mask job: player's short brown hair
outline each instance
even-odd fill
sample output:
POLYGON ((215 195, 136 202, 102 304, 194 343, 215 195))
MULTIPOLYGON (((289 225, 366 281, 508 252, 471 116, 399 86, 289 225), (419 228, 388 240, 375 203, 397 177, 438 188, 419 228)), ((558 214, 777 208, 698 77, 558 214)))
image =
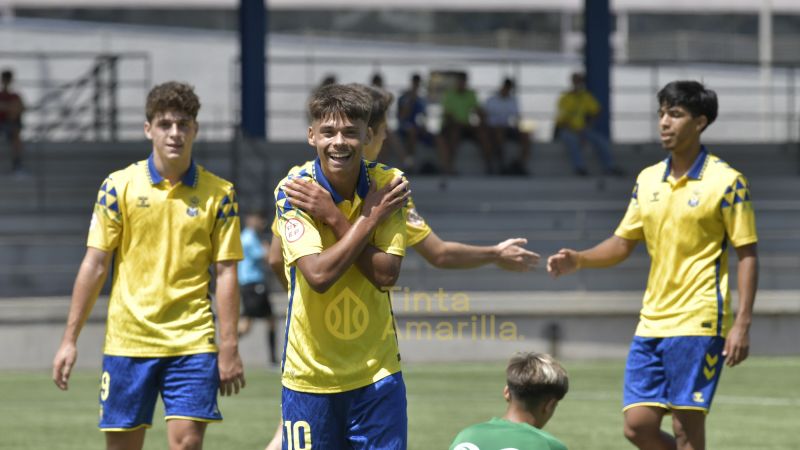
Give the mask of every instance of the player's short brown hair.
POLYGON ((186 83, 174 81, 170 81, 158 85, 151 89, 147 97, 146 106, 146 117, 148 122, 153 120, 156 114, 170 111, 174 111, 187 114, 196 120, 198 112, 201 106, 199 98, 194 91, 194 87, 186 83))
POLYGON ((369 123, 372 110, 372 102, 370 97, 365 91, 352 85, 331 84, 316 89, 309 100, 308 107, 309 114, 312 121, 317 121, 330 117, 343 116, 353 121, 359 120, 363 120, 365 124, 369 123))
POLYGON ((554 358, 546 354, 529 352, 515 354, 511 359, 507 368, 507 384, 512 397, 516 400, 525 404, 527 410, 543 401, 553 398, 560 400, 565 396, 569 388, 567 372, 554 358))

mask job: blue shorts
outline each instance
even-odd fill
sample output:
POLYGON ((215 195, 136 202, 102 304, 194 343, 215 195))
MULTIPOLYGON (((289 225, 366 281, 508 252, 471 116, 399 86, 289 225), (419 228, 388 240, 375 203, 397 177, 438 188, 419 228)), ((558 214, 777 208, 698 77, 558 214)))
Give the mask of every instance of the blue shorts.
POLYGON ((203 353, 192 355, 158 358, 142 358, 105 355, 103 359, 103 370, 100 382, 100 415, 99 428, 104 431, 124 431, 151 426, 156 401, 160 392, 164 405, 166 419, 183 419, 206 422, 221 421, 222 417, 217 406, 217 391, 219 387, 219 377, 216 353, 203 353))
POLYGON ((407 409, 405 385, 401 373, 396 373, 367 386, 350 391, 333 394, 318 394, 298 392, 284 387, 282 393, 283 435, 282 450, 300 450, 313 448, 334 449, 406 450, 407 446, 407 409))
POLYGON ((623 410, 638 406, 656 406, 671 410, 675 409, 698 410, 708 413, 722 371, 724 358, 721 354, 724 348, 725 339, 717 336, 686 336, 662 338, 650 338, 635 336, 631 345, 627 361, 624 380, 623 410))

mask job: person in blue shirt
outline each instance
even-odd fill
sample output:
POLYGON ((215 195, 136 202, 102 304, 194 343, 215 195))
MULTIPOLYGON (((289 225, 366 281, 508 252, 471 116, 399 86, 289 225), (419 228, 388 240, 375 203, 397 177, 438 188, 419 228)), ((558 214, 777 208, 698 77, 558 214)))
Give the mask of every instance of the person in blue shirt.
POLYGON ((238 269, 240 288, 242 300, 242 312, 238 327, 239 335, 243 336, 249 333, 254 319, 265 319, 267 323, 267 335, 269 354, 269 361, 271 365, 276 365, 277 361, 275 349, 275 324, 269 297, 269 293, 265 269, 269 252, 269 246, 266 240, 262 239, 267 223, 264 213, 260 211, 254 211, 247 214, 244 221, 244 228, 241 233, 241 238, 244 255, 244 259, 238 263, 238 269))

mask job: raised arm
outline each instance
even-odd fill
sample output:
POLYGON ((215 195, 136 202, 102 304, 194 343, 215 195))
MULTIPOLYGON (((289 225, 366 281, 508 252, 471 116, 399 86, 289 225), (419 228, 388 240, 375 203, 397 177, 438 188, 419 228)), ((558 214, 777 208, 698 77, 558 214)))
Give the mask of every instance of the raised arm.
POLYGON ((738 308, 735 321, 726 339, 723 354, 726 358, 726 365, 732 367, 747 359, 749 352, 749 333, 758 281, 758 265, 757 244, 751 244, 735 248, 738 259, 738 308))
MULTIPOLYGON (((297 266, 313 289, 318 292, 324 292, 354 263, 376 287, 383 288, 393 285, 398 278, 402 257, 389 254, 368 245, 369 238, 381 222, 402 207, 408 196, 408 181, 397 178, 379 190, 372 185, 362 208, 361 214, 351 225, 345 220, 331 219, 333 224, 319 217, 332 228, 339 239, 337 243, 320 253, 301 257, 297 262, 297 266)), ((317 203, 298 194, 298 190, 284 189, 294 206, 307 211, 304 206, 309 207, 317 203)))
POLYGON ((98 296, 107 276, 112 253, 88 246, 73 287, 71 302, 66 327, 59 348, 56 353, 53 362, 52 378, 57 387, 63 390, 67 390, 71 371, 77 359, 77 340, 84 325, 96 302, 98 296))
POLYGON ((237 325, 239 317, 239 292, 237 276, 237 266, 236 261, 222 261, 215 263, 216 281, 216 291, 217 313, 220 339, 218 361, 220 380, 220 395, 232 395, 245 386, 245 381, 242 362, 238 350, 238 340, 237 325))
POLYGON ((638 242, 614 235, 590 249, 581 251, 565 248, 548 258, 547 267, 548 273, 555 277, 569 274, 585 268, 602 268, 616 265, 628 258, 638 242))
POLYGON ((443 241, 433 231, 413 248, 432 265, 436 267, 450 269, 467 269, 493 263, 506 270, 522 272, 534 269, 541 256, 522 247, 527 243, 527 239, 521 238, 514 238, 503 241, 493 246, 477 246, 451 241, 443 241))

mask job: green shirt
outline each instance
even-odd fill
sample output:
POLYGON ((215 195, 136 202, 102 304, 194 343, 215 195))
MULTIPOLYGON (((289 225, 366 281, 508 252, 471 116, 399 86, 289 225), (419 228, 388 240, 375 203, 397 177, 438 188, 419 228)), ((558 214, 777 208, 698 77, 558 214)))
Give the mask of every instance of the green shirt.
POLYGON ((450 446, 450 450, 567 450, 566 446, 550 434, 526 423, 517 423, 493 417, 490 421, 471 426, 461 431, 450 446))
POLYGON ((443 109, 446 114, 450 114, 457 123, 465 125, 470 123, 470 116, 474 110, 480 106, 476 95, 473 90, 468 89, 461 92, 454 90, 447 91, 444 95, 442 102, 443 109))

